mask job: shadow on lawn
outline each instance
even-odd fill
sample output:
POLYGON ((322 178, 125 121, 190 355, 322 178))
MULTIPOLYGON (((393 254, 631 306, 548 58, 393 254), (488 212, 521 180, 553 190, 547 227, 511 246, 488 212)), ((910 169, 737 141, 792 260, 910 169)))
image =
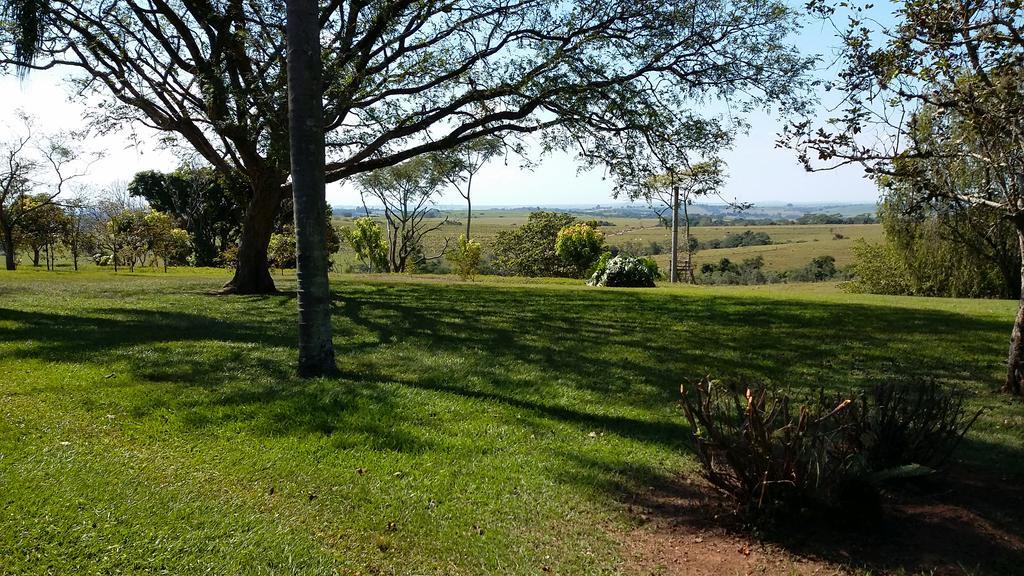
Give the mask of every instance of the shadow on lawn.
MULTIPOLYGON (((120 308, 86 309, 76 316, 0 308, 0 340, 17 343, 1 354, 49 361, 118 364, 167 391, 157 399, 174 406, 176 387, 207 390, 208 396, 185 395, 198 403, 245 406, 271 402, 290 406, 267 431, 288 433, 288 415, 296 416, 295 431, 328 431, 344 427, 345 405, 369 406, 374 401, 388 402, 379 385, 386 382, 510 406, 588 429, 599 428, 642 441, 678 446, 684 429, 674 411, 679 384, 705 375, 766 381, 793 387, 856 387, 893 374, 929 375, 948 381, 988 382, 1001 357, 1006 324, 954 313, 859 305, 602 291, 532 290, 464 285, 403 284, 344 286, 335 303, 335 339, 344 377, 336 382, 302 382, 292 376, 295 332, 291 296, 225 299, 239 311, 218 317, 168 309, 120 308), (403 355, 393 361, 381 361, 381 345, 396 347, 403 355), (465 367, 459 371, 436 359, 445 355, 457 357, 465 367)), ((182 299, 182 310, 193 301, 210 297, 192 296, 182 299)), ((159 409, 157 400, 146 400, 144 409, 159 409)), ((197 424, 214 425, 216 420, 196 418, 197 424)))
MULTIPOLYGON (((525 414, 538 420, 576 427, 581 435, 598 430, 641 443, 682 450, 687 430, 675 408, 679 384, 708 375, 766 381, 794 387, 857 387, 891 376, 932 376, 948 382, 970 382, 978 394, 995 385, 1009 323, 948 312, 863 305, 607 291, 543 290, 413 283, 396 285, 342 285, 335 304, 335 342, 343 373, 339 379, 303 381, 294 377, 294 303, 290 296, 223 300, 234 312, 211 315, 167 309, 123 308, 85 309, 74 315, 0 309, 0 356, 120 367, 138 378, 129 384, 112 379, 101 384, 116 390, 134 416, 164 418, 187 429, 204 430, 231 425, 266 435, 321 434, 335 438, 337 445, 416 452, 435 449, 426 432, 434 425, 415 401, 457 398, 501 408, 500 419, 525 414), (395 398, 401 389, 419 395, 413 400, 395 398)), ((587 460, 586 448, 560 455, 568 465, 558 479, 596 488, 675 523, 700 522, 707 498, 651 468, 587 460)), ((941 538, 908 541, 922 550, 919 556, 953 554, 950 539, 971 545, 980 561, 1005 559, 1016 553, 978 527, 1020 534, 1021 514, 996 515, 1000 503, 989 501, 983 484, 972 487, 982 499, 962 506, 980 522, 943 521, 932 528, 941 538)), ((1022 461, 1022 450, 971 440, 961 452, 973 467, 1022 461)), ((897 550, 885 542, 908 542, 887 531, 857 553, 870 556, 866 564, 894 568, 871 550, 897 550)), ((858 566, 847 550, 815 544, 809 553, 790 543, 791 549, 858 566)), ((926 516, 899 524, 926 534, 926 516)), ((209 296, 178 296, 183 310, 209 296)))

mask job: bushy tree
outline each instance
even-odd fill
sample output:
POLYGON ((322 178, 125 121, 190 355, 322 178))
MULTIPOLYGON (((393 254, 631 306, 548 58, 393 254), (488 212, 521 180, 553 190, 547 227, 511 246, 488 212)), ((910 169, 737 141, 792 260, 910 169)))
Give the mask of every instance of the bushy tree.
POLYGON ((461 235, 456 245, 455 249, 448 253, 448 260, 454 265, 456 274, 463 280, 472 280, 479 273, 481 262, 481 246, 476 240, 467 240, 466 235, 461 235))
POLYGON ((35 267, 40 266, 40 257, 44 258, 45 267, 49 270, 53 269, 57 249, 66 230, 71 223, 69 218, 61 207, 53 203, 52 198, 45 194, 38 194, 21 198, 21 205, 14 209, 23 214, 16 231, 16 245, 26 246, 32 253, 32 262, 35 267))
POLYGON ((290 229, 280 233, 272 234, 268 250, 268 254, 271 264, 279 269, 283 273, 285 268, 294 268, 296 264, 296 241, 294 233, 290 229))
POLYGON ((146 216, 148 212, 144 210, 124 210, 112 216, 106 225, 109 231, 109 235, 112 240, 111 244, 115 247, 114 256, 115 262, 128 266, 133 273, 136 267, 145 264, 151 243, 151 236, 146 223, 146 216))
POLYGON ((512 276, 542 277, 565 276, 571 275, 572 271, 557 254, 555 246, 559 231, 576 223, 576 218, 569 214, 541 211, 531 212, 526 223, 507 230, 502 230, 496 235, 493 246, 493 264, 500 274, 512 276))
POLYGON ((151 209, 143 217, 143 233, 146 238, 146 242, 155 259, 162 260, 165 273, 170 262, 178 265, 185 264, 192 253, 192 242, 188 232, 175 226, 175 222, 171 215, 151 209))
POLYGON ((886 240, 902 260, 910 294, 929 296, 1020 298, 1021 283, 1019 277, 1021 265, 1017 234, 1013 224, 987 208, 937 199, 919 206, 916 194, 907 194, 894 185, 888 192, 880 210, 886 240))
POLYGON ((904 258, 892 245, 885 242, 870 243, 863 239, 857 239, 852 246, 854 261, 852 265, 853 279, 846 284, 846 289, 853 292, 893 295, 904 295, 913 294, 913 290, 904 258))
MULTIPOLYGON (((842 69, 833 87, 842 95, 843 106, 821 126, 814 120, 794 121, 783 140, 796 149, 808 169, 831 169, 842 164, 859 163, 884 186, 888 180, 913 191, 922 206, 935 200, 958 202, 987 209, 1014 225, 1018 238, 1018 250, 1024 248, 1024 93, 1024 8, 1019 1, 961 2, 906 0, 894 3, 892 17, 874 18, 869 4, 815 0, 807 5, 831 20, 846 20, 846 25, 837 25, 843 44, 840 54, 842 69)), ((1003 390, 1018 395, 1024 395, 1024 289, 1012 330, 1003 390)), ((1024 284, 1024 269, 1018 279, 1024 284)))
POLYGON ((354 251, 357 257, 369 271, 389 271, 388 245, 383 228, 370 217, 362 217, 354 220, 352 227, 342 227, 341 232, 341 237, 354 251))
POLYGON ((603 233, 586 223, 577 223, 561 229, 557 234, 555 244, 555 252, 575 273, 576 277, 582 278, 586 273, 597 261, 605 249, 605 238, 603 233))

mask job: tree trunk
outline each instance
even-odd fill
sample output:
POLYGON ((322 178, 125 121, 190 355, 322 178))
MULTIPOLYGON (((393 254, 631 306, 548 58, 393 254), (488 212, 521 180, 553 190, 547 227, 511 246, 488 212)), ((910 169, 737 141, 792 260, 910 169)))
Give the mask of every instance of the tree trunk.
POLYGON ((277 292, 269 268, 267 251, 275 220, 280 206, 282 194, 277 182, 255 179, 252 184, 253 195, 246 208, 239 242, 238 261, 233 278, 220 290, 221 294, 270 294, 277 292))
POLYGON ((16 270, 16 249, 13 237, 13 233, 9 228, 5 226, 2 232, 2 238, 5 255, 5 264, 6 270, 11 271, 16 270))
POLYGON ((684 231, 684 237, 686 256, 686 270, 688 283, 695 284, 695 278, 693 269, 692 254, 690 243, 690 225, 687 206, 689 193, 687 193, 687 197, 682 199, 684 231))
POLYGON ((299 375, 305 377, 325 376, 337 373, 332 337, 331 314, 331 298, 328 275, 329 257, 326 248, 327 227, 324 166, 325 162, 325 147, 321 81, 322 69, 317 0, 288 0, 286 29, 288 49, 287 61, 291 166, 297 261, 296 265, 298 312, 299 354, 299 375))
POLYGON ((678 239, 679 217, 679 190, 678 185, 673 184, 672 209, 672 221, 671 252, 669 268, 669 279, 672 284, 678 282, 678 239))
POLYGON ((33 263, 33 267, 39 267, 39 263, 41 250, 39 247, 33 247, 33 257, 32 259, 33 263))
POLYGON ((472 238, 470 237, 471 227, 472 212, 471 193, 473 176, 470 172, 467 182, 465 198, 467 202, 467 212, 466 235, 466 240, 467 242, 472 238))
MULTIPOLYGON (((1019 396, 1024 394, 1024 359, 1024 260, 1022 260, 1021 273, 1022 294, 1011 334, 1008 358, 1008 370, 1006 380, 1003 387, 1003 391, 1019 396)), ((1021 254, 1024 255, 1024 225, 1018 222, 1017 229, 1021 254)))

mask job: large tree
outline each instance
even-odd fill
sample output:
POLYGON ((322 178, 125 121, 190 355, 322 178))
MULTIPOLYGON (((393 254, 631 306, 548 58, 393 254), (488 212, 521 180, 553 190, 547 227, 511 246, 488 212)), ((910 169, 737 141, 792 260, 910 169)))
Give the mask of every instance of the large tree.
MULTIPOLYGON (((318 21, 324 65, 322 91, 327 139, 327 183, 490 136, 509 138, 540 131, 543 148, 577 146, 597 132, 614 132, 703 105, 708 98, 787 100, 806 86, 808 63, 788 43, 797 16, 784 2, 665 0, 634 2, 621 0, 563 1, 539 0, 334 0, 320 2, 318 21)), ((1 0, 14 26, 5 27, 0 38, 0 63, 21 69, 65 67, 82 93, 102 96, 106 105, 95 108, 95 119, 106 127, 134 121, 177 136, 220 171, 236 173, 250 185, 235 275, 225 290, 239 292, 263 292, 275 289, 265 259, 275 215, 289 186, 284 17, 281 0, 1 0)))
MULTIPOLYGON (((1024 248, 1024 10, 1018 2, 958 0, 904 0, 896 4, 894 18, 874 18, 870 6, 839 4, 844 13, 828 3, 815 1, 809 5, 831 20, 847 17, 846 25, 840 25, 843 66, 835 84, 844 102, 823 127, 811 119, 792 124, 782 142, 796 148, 808 169, 829 169, 854 162, 865 166, 869 174, 917 193, 921 204, 952 201, 987 209, 1015 226, 1020 250, 1024 248), (962 179, 961 174, 976 174, 982 178, 962 179)), ((1022 298, 1011 334, 1004 391, 1024 395, 1024 302, 1022 298)), ((1024 285, 1024 267, 1019 272, 1019 281, 1024 285)))

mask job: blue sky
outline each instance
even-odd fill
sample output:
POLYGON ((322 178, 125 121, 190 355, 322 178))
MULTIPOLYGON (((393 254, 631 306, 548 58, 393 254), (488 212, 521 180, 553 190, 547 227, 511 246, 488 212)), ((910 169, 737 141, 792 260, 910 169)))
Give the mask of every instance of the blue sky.
MULTIPOLYGON (((729 178, 722 195, 753 203, 785 202, 802 203, 833 202, 875 202, 879 196, 876 189, 859 168, 853 167, 828 172, 808 173, 799 165, 793 151, 775 148, 774 140, 782 124, 764 113, 749 117, 750 132, 738 138, 733 148, 723 155, 729 167, 729 178)), ((497 205, 609 204, 612 200, 610 183, 604 180, 600 172, 579 173, 572 153, 560 153, 544 159, 531 171, 520 170, 517 163, 507 166, 499 159, 486 166, 474 183, 474 205, 497 205)), ((41 128, 52 129, 78 126, 86 105, 68 99, 58 73, 32 73, 23 83, 12 77, 0 77, 0 99, 5 105, 0 112, 0 125, 11 124, 13 110, 20 108, 38 118, 41 128)), ((107 157, 93 167, 87 180, 91 185, 99 187, 116 180, 129 180, 136 171, 148 169, 170 170, 178 163, 168 152, 158 150, 144 134, 142 146, 128 147, 126 135, 114 135, 90 140, 90 147, 107 150, 107 157)), ((818 22, 805 27, 796 41, 803 51, 829 56, 835 43, 832 31, 818 22)), ((359 195, 349 186, 333 185, 328 189, 328 201, 337 206, 359 204, 359 195)), ((462 199, 453 190, 438 199, 439 204, 462 204, 462 199)), ((818 73, 827 77, 830 72, 824 69, 818 73)))

